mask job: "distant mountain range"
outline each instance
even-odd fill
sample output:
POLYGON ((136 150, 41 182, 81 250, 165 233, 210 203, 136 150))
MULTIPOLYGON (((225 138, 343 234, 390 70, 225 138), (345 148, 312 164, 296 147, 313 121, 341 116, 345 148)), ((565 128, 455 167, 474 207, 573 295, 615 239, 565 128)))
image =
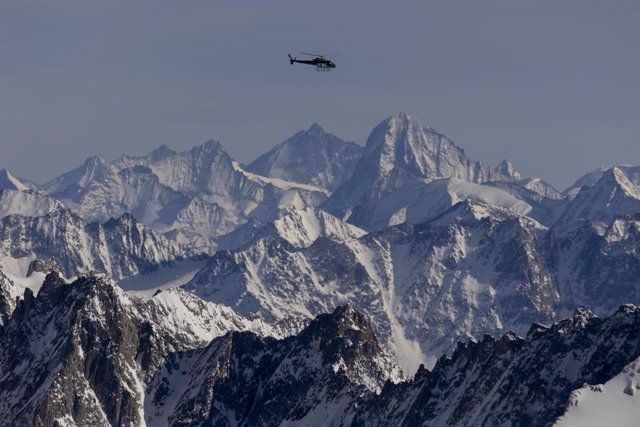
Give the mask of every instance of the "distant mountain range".
POLYGON ((163 146, 144 156, 124 156, 111 162, 95 157, 41 186, 0 169, 0 414, 14 414, 0 425, 386 425, 539 425, 585 422, 583 413, 607 406, 624 408, 628 398, 636 402, 640 344, 640 166, 620 165, 591 171, 562 192, 539 178, 524 178, 507 160, 492 166, 471 159, 447 137, 405 113, 391 115, 373 129, 364 147, 339 139, 314 123, 244 166, 233 160, 218 142, 210 141, 180 153, 163 146), (122 291, 114 281, 135 277, 141 284, 150 276, 167 274, 166 286, 148 289, 148 295, 122 291), (198 271, 176 282, 168 277, 184 260, 198 260, 198 271), (591 395, 595 387, 606 391, 606 404, 591 395))

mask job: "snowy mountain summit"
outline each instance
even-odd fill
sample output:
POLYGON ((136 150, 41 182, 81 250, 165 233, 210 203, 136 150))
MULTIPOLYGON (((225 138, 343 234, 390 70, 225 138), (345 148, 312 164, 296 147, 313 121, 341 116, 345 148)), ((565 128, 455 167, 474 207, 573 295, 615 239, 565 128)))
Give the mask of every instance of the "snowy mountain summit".
POLYGON ((346 142, 329 133, 325 132, 318 124, 313 124, 308 130, 298 132, 293 136, 262 155, 247 166, 247 170, 259 175, 312 185, 334 191, 349 178, 362 152, 362 147, 352 142, 346 142))
POLYGON ((371 222, 371 210, 400 211, 416 201, 415 193, 435 179, 442 178, 452 178, 479 184, 491 181, 518 181, 521 177, 508 162, 504 161, 495 169, 483 163, 471 160, 466 156, 465 152, 446 137, 432 128, 423 124, 415 118, 404 113, 391 116, 374 128, 368 138, 366 146, 351 178, 346 182, 324 203, 323 207, 333 214, 341 218, 347 218, 356 225, 367 227, 371 222), (406 194, 402 197, 395 197, 400 194, 406 194))

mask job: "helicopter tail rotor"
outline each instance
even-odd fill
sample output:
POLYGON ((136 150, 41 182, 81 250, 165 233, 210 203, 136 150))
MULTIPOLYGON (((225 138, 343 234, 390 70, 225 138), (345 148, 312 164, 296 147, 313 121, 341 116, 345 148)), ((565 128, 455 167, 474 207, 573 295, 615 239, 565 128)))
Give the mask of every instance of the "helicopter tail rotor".
POLYGON ((290 64, 294 64, 295 58, 292 58, 290 54, 288 54, 289 60, 290 60, 290 64))

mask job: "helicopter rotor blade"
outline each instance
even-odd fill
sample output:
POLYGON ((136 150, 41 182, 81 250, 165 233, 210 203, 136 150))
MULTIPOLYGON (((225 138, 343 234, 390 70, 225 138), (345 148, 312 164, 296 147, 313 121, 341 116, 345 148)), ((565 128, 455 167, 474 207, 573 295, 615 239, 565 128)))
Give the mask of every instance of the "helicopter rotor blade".
POLYGON ((330 56, 332 56, 341 55, 338 53, 332 53, 328 55, 326 55, 319 53, 299 52, 304 55, 314 56, 318 56, 322 58, 326 58, 330 56))

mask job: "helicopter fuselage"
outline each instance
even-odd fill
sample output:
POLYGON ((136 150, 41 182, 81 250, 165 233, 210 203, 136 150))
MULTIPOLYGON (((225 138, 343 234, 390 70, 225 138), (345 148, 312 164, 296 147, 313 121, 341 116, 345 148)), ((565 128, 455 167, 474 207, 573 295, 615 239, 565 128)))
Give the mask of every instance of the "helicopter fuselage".
POLYGON ((312 65, 317 67, 317 69, 329 69, 336 68, 336 64, 327 59, 320 57, 309 60, 299 60, 295 57, 293 58, 289 55, 290 64, 298 63, 303 64, 312 65))

